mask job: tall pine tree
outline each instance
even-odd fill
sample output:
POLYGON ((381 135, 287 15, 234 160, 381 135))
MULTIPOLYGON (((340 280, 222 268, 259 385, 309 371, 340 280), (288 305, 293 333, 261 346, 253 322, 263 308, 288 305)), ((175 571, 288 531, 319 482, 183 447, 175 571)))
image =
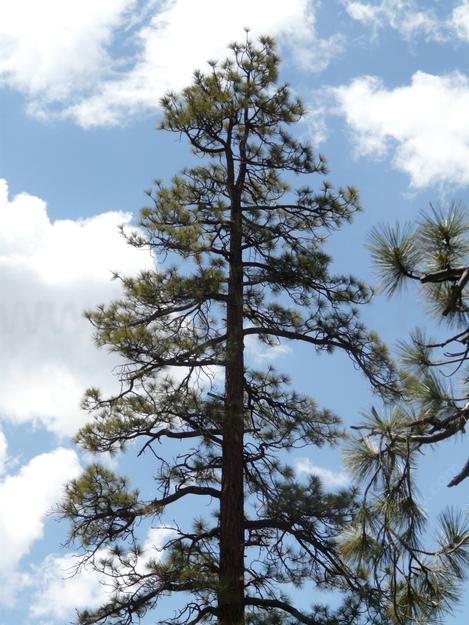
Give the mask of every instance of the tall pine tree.
POLYGON ((173 178, 169 187, 157 182, 150 195, 153 205, 141 212, 140 231, 128 238, 131 245, 150 248, 156 255, 158 267, 135 278, 121 277, 124 293, 122 299, 88 314, 99 345, 118 353, 125 361, 119 372, 123 392, 106 399, 96 389, 88 391, 84 404, 94 418, 76 436, 81 447, 95 453, 116 451, 135 441, 155 458, 155 491, 148 499, 128 487, 126 480, 95 464, 69 485, 62 512, 71 522, 71 539, 83 547, 86 561, 113 578, 114 588, 107 603, 95 611, 81 613, 81 623, 127 623, 160 606, 160 599, 177 592, 179 609, 172 622, 189 625, 204 621, 226 625, 292 623, 323 625, 361 622, 370 606, 363 581, 343 563, 336 542, 355 507, 353 490, 326 493, 317 475, 300 484, 284 461, 284 451, 299 446, 335 443, 339 435, 338 418, 290 388, 287 377, 272 370, 255 371, 245 363, 245 340, 250 336, 270 346, 285 341, 299 341, 321 352, 344 351, 377 389, 392 391, 394 377, 384 346, 360 322, 356 306, 369 302, 370 290, 351 276, 330 274, 330 260, 323 247, 326 238, 359 210, 357 191, 351 187, 335 191, 325 180, 318 191, 309 186, 310 178, 326 174, 324 158, 315 156, 310 146, 295 139, 286 129, 304 116, 304 107, 277 78, 279 62, 272 39, 233 45, 231 57, 221 64, 213 62, 207 75, 196 71, 192 84, 178 95, 170 93, 162 101, 164 117, 161 127, 186 139, 200 161, 173 178), (142 559, 136 528, 143 520, 157 526, 170 521, 172 506, 183 501, 196 511, 189 526, 184 510, 158 558, 142 559), (343 605, 335 610, 320 604, 305 610, 293 605, 284 592, 288 585, 308 583, 345 593, 343 605), (289 187, 294 176, 305 176, 305 183, 295 191, 289 187), (212 513, 212 521, 200 518, 203 509, 212 513))

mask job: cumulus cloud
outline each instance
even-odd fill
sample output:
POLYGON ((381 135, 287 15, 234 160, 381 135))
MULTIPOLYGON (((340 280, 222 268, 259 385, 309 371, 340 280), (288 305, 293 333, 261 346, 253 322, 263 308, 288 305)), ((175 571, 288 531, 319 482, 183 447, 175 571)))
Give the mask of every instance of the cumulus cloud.
POLYGON ((340 111, 351 128, 357 153, 380 158, 391 152, 393 166, 410 176, 412 187, 419 188, 445 183, 469 185, 469 127, 467 123, 467 112, 469 108, 469 77, 457 72, 440 76, 417 71, 412 77, 410 85, 387 89, 378 78, 367 76, 357 78, 347 85, 332 90, 340 111))
POLYGON ((60 100, 66 97, 75 89, 101 77, 103 72, 111 70, 111 60, 106 48, 111 43, 114 30, 122 24, 126 14, 135 4, 135 0, 82 0, 78 2, 71 0, 43 0, 37 3, 26 0, 15 0, 15 2, 0 2, 0 83, 21 91, 33 97, 39 95, 45 99, 60 100))
POLYGON ((301 64, 311 69, 322 69, 341 49, 341 38, 337 36, 323 41, 316 36, 315 18, 308 0, 294 0, 284 3, 273 3, 269 0, 258 0, 254 4, 249 0, 239 0, 235 3, 231 0, 200 0, 196 3, 191 0, 177 0, 169 3, 137 32, 140 51, 137 60, 130 70, 117 77, 99 84, 95 94, 69 107, 65 113, 84 127, 120 123, 128 114, 157 108, 161 96, 169 89, 179 90, 189 82, 194 69, 205 66, 208 59, 225 57, 227 43, 244 37, 243 27, 249 26, 253 37, 263 33, 278 36, 292 48, 301 64), (184 41, 184 51, 180 49, 184 41))
POLYGON ((314 474, 318 476, 327 487, 342 487, 347 486, 350 482, 350 476, 342 471, 335 471, 313 464, 309 458, 300 458, 296 464, 296 469, 298 473, 314 474))
POLYGON ((30 113, 45 118, 54 113, 73 119, 84 127, 119 124, 128 120, 129 116, 158 109, 160 97, 169 89, 179 89, 189 81, 194 69, 205 66, 207 59, 224 57, 228 42, 244 37, 243 27, 250 26, 253 37, 262 34, 277 36, 292 50, 300 64, 312 70, 321 70, 342 48, 342 39, 338 34, 323 40, 318 36, 313 3, 308 0, 293 0, 273 3, 269 0, 197 0, 168 0, 161 2, 150 0, 137 4, 136 0, 88 0, 78 3, 71 0, 47 0, 39 4, 31 4, 29 0, 20 0, 14 5, 6 2, 0 10, 0 82, 27 95, 30 113))
POLYGON ((6 476, 0 480, 0 534, 2 538, 2 548, 0 552, 0 578, 1 582, 0 601, 7 603, 11 600, 15 590, 25 582, 25 574, 15 573, 19 562, 29 551, 34 542, 42 537, 46 515, 59 500, 65 483, 79 475, 81 469, 77 455, 72 449, 59 448, 53 451, 35 456, 15 474, 6 476))
MULTIPOLYGON (((109 593, 109 588, 106 584, 105 575, 93 569, 89 564, 76 571, 78 560, 73 554, 67 554, 63 556, 56 556, 50 553, 41 564, 33 568, 33 572, 29 579, 29 585, 33 586, 34 598, 29 611, 33 617, 51 617, 65 621, 68 617, 72 617, 76 610, 87 609, 94 609, 105 602, 109 593)), ((98 553, 97 557, 103 557, 105 553, 98 553)))
POLYGON ((0 358, 0 417, 18 423, 33 421, 60 435, 72 435, 86 417, 78 406, 84 391, 90 385, 108 388, 113 382, 110 370, 118 362, 103 350, 98 351, 93 343, 91 326, 82 316, 82 311, 116 298, 120 293, 119 283, 111 280, 112 270, 135 275, 140 269, 153 267, 153 261, 149 254, 135 249, 128 245, 118 231, 118 224, 130 224, 131 214, 110 212, 86 219, 49 221, 46 203, 40 198, 24 193, 9 200, 7 182, 0 179, 0 287, 2 294, 0 305, 0 340, 2 347, 0 358))
MULTIPOLYGON (((33 589, 33 600, 30 610, 31 616, 38 618, 51 617, 63 622, 73 616, 76 610, 87 609, 94 609, 103 604, 108 597, 111 590, 109 578, 101 572, 95 569, 89 564, 82 567, 76 572, 78 559, 73 555, 55 556, 51 554, 45 558, 41 565, 33 567, 33 573, 29 582, 33 589)), ((150 528, 134 570, 138 573, 144 574, 149 561, 159 561, 163 554, 161 547, 173 531, 167 528, 150 528)), ((109 555, 105 550, 99 550, 96 555, 96 562, 109 555)))

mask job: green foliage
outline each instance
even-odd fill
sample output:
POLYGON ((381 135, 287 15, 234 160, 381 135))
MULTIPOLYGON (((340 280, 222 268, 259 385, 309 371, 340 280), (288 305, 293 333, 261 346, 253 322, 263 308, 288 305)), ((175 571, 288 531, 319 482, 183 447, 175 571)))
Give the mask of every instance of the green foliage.
POLYGON ((427 273, 457 267, 464 263, 469 253, 469 242, 467 236, 469 229, 469 224, 465 210, 458 204, 452 203, 447 210, 440 207, 431 207, 431 213, 422 213, 418 226, 418 245, 421 252, 421 258, 427 273))
POLYGON ((66 489, 66 497, 63 507, 63 515, 76 520, 72 530, 72 536, 74 540, 79 540, 83 547, 99 546, 104 542, 126 534, 139 512, 141 507, 138 502, 138 491, 129 492, 126 478, 117 477, 100 465, 95 464, 89 466, 79 478, 70 482, 66 489))
MULTIPOLYGON (((415 483, 418 460, 426 448, 464 432, 468 417, 468 389, 469 370, 467 366, 469 328, 467 324, 467 297, 469 238, 469 223, 465 212, 460 205, 452 203, 447 210, 432 207, 428 214, 422 214, 415 227, 381 227, 372 231, 370 247, 383 288, 390 295, 407 281, 417 282, 430 311, 440 319, 444 316, 450 324, 459 324, 462 330, 443 340, 429 339, 422 330, 416 330, 409 339, 399 342, 404 400, 379 410, 373 408, 361 426, 356 427, 358 434, 350 443, 344 457, 350 469, 364 485, 361 509, 350 528, 344 535, 342 553, 359 567, 363 562, 372 571, 382 590, 388 593, 390 618, 400 624, 412 622, 418 624, 441 622, 445 614, 452 611, 460 600, 468 564, 469 527, 466 516, 453 511, 445 511, 438 519, 436 536, 432 542, 415 483)), ((469 462, 453 480, 447 486, 455 486, 469 475, 469 462)))
POLYGON ((373 409, 362 426, 366 434, 351 441, 345 457, 349 469, 366 485, 360 511, 354 518, 351 525, 343 535, 342 552, 345 558, 359 569, 371 571, 381 591, 389 596, 388 607, 390 620, 399 624, 414 623, 422 624, 439 623, 445 614, 451 613, 460 600, 469 560, 469 529, 467 518, 451 511, 442 514, 439 523, 440 528, 432 549, 428 547, 427 520, 422 508, 415 483, 415 471, 428 424, 427 412, 413 413, 398 406, 386 415, 373 409))
POLYGON ((406 278, 411 277, 416 266, 420 259, 420 254, 416 245, 415 234, 409 225, 403 229, 397 224, 395 228, 385 225, 373 229, 370 234, 370 241, 369 245, 372 257, 378 273, 382 290, 391 295, 404 284, 406 278))
POLYGON ((451 301, 454 294, 454 284, 461 275, 460 269, 466 266, 469 252, 469 222, 465 212, 459 204, 453 202, 447 209, 431 207, 430 213, 421 213, 419 220, 414 228, 409 225, 403 228, 398 224, 393 228, 386 224, 372 230, 369 245, 382 288, 390 296, 409 279, 420 281, 431 312, 439 317, 443 313, 450 322, 466 323, 466 313, 463 301, 464 293, 461 294, 460 305, 451 301))

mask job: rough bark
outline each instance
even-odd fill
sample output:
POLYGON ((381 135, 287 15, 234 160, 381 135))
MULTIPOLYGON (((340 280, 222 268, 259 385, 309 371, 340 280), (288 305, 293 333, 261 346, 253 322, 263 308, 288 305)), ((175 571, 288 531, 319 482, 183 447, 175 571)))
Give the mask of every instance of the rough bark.
POLYGON ((243 450, 244 417, 243 410, 244 362, 243 329, 243 282, 241 209, 238 195, 234 192, 231 211, 230 265, 227 311, 227 357, 225 379, 225 405, 223 431, 222 491, 220 505, 220 577, 219 612, 221 625, 243 625, 244 621, 244 483, 243 450))

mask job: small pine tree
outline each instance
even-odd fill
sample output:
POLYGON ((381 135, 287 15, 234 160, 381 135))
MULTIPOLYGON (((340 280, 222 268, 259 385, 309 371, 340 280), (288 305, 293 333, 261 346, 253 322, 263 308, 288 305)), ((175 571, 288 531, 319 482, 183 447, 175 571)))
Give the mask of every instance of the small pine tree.
MULTIPOLYGON (((447 319, 453 328, 447 337, 438 340, 428 339, 422 331, 416 331, 409 342, 401 341, 399 349, 403 366, 402 377, 405 400, 380 409, 373 408, 359 429, 360 435, 350 445, 346 458, 349 466, 366 486, 361 513, 357 515, 344 547, 345 553, 354 561, 365 563, 375 571, 375 578, 388 595, 394 620, 400 623, 426 623, 441 622, 441 617, 459 604, 462 595, 461 588, 469 562, 469 523, 462 511, 449 510, 442 513, 434 541, 428 536, 426 516, 419 501, 415 474, 419 459, 426 448, 463 432, 469 416, 468 372, 469 336, 467 308, 469 269, 469 224, 462 208, 453 204, 449 210, 434 209, 422 215, 416 227, 378 227, 371 233, 371 251, 380 276, 382 289, 391 295, 406 282, 419 283, 425 301, 440 320, 447 319)), ((469 475, 469 461, 447 486, 455 486, 469 475)))
POLYGON ((163 597, 179 593, 179 608, 171 623, 191 625, 204 621, 226 625, 290 623, 325 625, 362 622, 367 596, 362 592, 366 584, 342 561, 336 539, 351 518, 355 505, 353 488, 327 494, 316 475, 299 484, 292 469, 283 464, 284 451, 298 446, 332 444, 339 438, 338 420, 329 410, 320 410, 313 400, 290 389, 287 377, 272 370, 256 371, 245 362, 244 341, 251 336, 270 346, 282 341, 300 341, 321 352, 345 351, 376 388, 392 390, 394 377, 384 346, 359 322, 357 306, 369 302, 370 290, 351 276, 330 274, 330 259, 323 249, 324 240, 359 210, 357 191, 352 187, 335 191, 327 181, 318 192, 305 184, 293 192, 285 177, 325 175, 325 160, 286 131, 305 114, 303 106, 277 78, 279 62, 272 39, 262 38, 257 46, 249 40, 231 46, 232 56, 221 64, 213 62, 208 74, 195 72, 193 83, 178 95, 170 93, 162 101, 164 116, 161 128, 186 138, 200 162, 174 178, 168 187, 158 182, 149 194, 154 205, 141 211, 140 230, 128 238, 131 245, 149 248, 157 254, 158 267, 135 278, 121 277, 124 298, 87 315, 95 328, 97 344, 120 354, 125 362, 119 373, 123 392, 105 399, 96 388, 88 391, 84 404, 94 418, 77 435, 78 444, 93 453, 114 452, 135 441, 155 457, 155 494, 146 500, 123 479, 97 464, 68 486, 62 512, 71 522, 71 538, 85 550, 85 558, 115 581, 108 603, 95 611, 81 613, 81 623, 128 623, 156 608, 163 597), (195 512, 189 527, 184 513, 163 548, 160 559, 147 559, 143 570, 136 532, 139 523, 166 524, 172 504, 183 501, 213 513, 212 523, 195 512), (336 610, 320 605, 304 610, 294 606, 284 593, 289 584, 301 585, 307 582, 345 593, 344 604, 336 610), (171 440, 180 445, 176 454, 171 440))

